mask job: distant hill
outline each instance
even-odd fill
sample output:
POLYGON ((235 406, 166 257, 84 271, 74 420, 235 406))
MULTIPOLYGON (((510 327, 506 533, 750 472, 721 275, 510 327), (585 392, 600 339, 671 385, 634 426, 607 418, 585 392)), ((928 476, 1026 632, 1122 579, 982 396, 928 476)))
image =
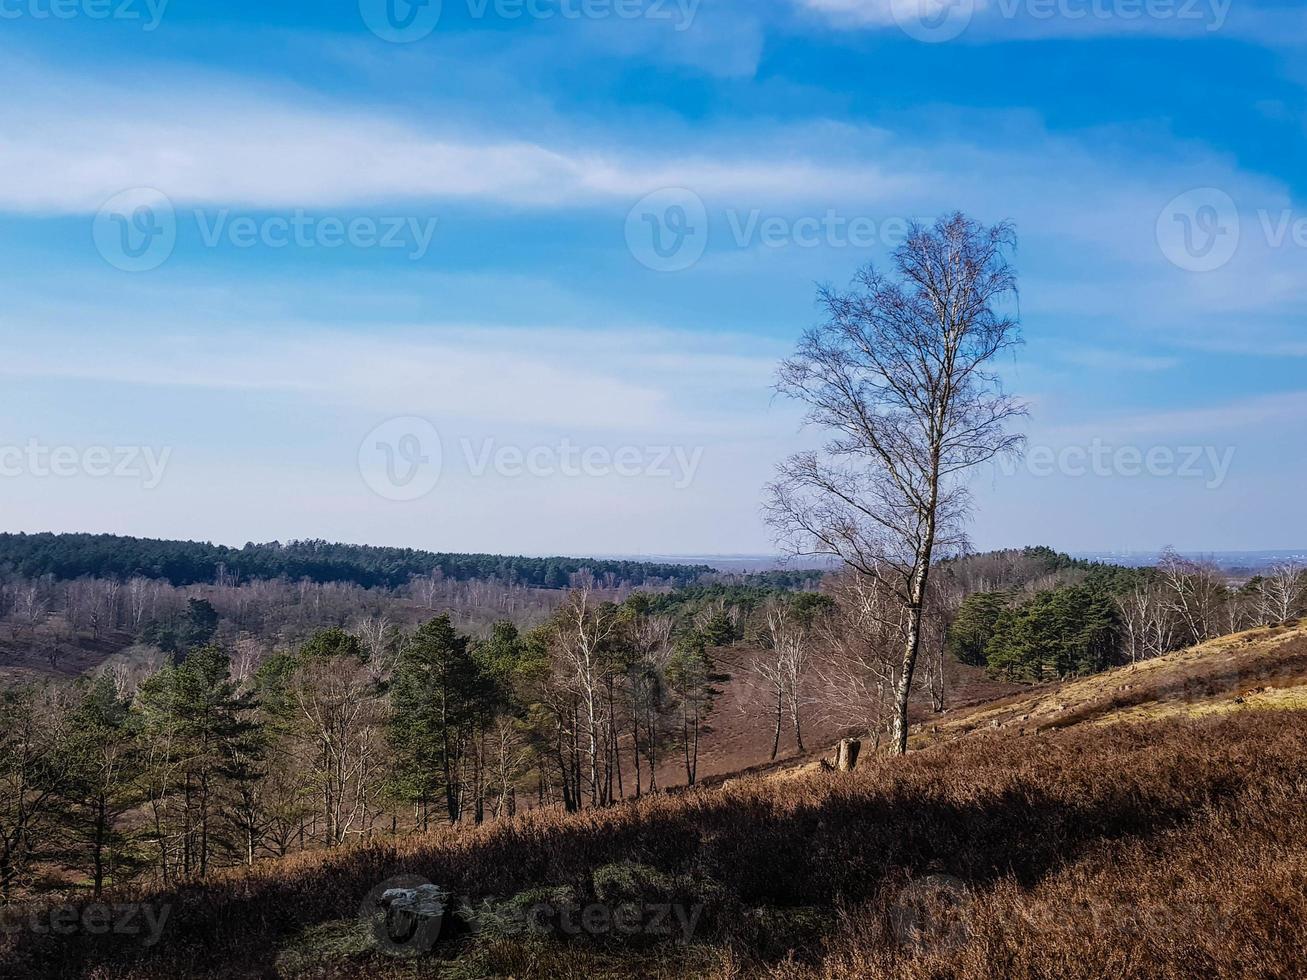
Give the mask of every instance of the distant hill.
POLYGON ((4 533, 0 535, 0 569, 30 578, 51 575, 63 581, 87 576, 127 578, 135 576, 166 580, 174 586, 213 583, 221 574, 231 581, 283 578, 319 582, 347 582, 366 587, 400 588, 413 578, 437 572, 454 581, 493 579, 537 588, 566 589, 575 573, 588 570, 598 580, 615 585, 690 585, 715 572, 710 566, 627 560, 439 553, 411 549, 334 543, 321 540, 251 543, 235 548, 203 542, 150 539, 106 534, 4 533))

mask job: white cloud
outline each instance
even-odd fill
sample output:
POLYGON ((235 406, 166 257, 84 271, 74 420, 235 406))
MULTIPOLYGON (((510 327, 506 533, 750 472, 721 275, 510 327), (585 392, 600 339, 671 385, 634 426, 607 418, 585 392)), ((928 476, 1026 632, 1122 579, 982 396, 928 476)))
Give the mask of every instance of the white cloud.
POLYGON ((366 205, 384 202, 469 200, 524 207, 558 207, 637 199, 657 188, 687 186, 706 197, 729 193, 785 202, 829 195, 873 201, 891 199, 920 185, 919 176, 888 171, 876 163, 808 158, 780 146, 772 159, 700 143, 687 152, 684 141, 618 149, 588 146, 562 135, 550 143, 442 128, 438 120, 415 120, 357 107, 323 108, 303 99, 236 87, 214 89, 180 79, 157 79, 148 89, 97 84, 76 102, 47 94, 18 71, 12 94, 0 106, 0 210, 35 214, 95 212, 110 196, 128 188, 155 187, 178 204, 261 207, 366 205))
POLYGON ((1250 436, 1260 432, 1284 431, 1307 422, 1307 391, 1288 391, 1225 401, 1207 407, 1154 411, 1122 413, 1092 421, 1083 421, 1049 430, 1050 435, 1066 440, 1101 438, 1119 440, 1149 436, 1159 439, 1234 438, 1238 432, 1250 436))
POLYGON ((81 320, 76 330, 11 318, 0 333, 9 340, 0 375, 15 379, 98 382, 137 387, 276 392, 309 403, 383 414, 415 414, 504 430, 542 429, 616 433, 673 433, 703 437, 760 433, 756 410, 766 403, 772 372, 782 350, 755 339, 739 354, 740 343, 727 336, 706 337, 670 331, 586 331, 557 327, 515 328, 457 325, 380 326, 350 331, 325 325, 268 323, 256 331, 246 327, 215 332, 203 326, 137 320, 130 326, 105 317, 93 325, 81 320))

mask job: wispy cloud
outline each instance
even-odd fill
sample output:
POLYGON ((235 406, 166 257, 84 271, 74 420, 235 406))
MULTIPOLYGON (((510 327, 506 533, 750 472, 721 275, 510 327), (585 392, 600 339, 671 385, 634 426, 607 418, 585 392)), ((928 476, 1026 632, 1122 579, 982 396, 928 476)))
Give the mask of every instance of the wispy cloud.
POLYGON ((178 204, 225 204, 251 207, 364 205, 382 202, 471 200, 521 207, 559 207, 638 198, 657 188, 687 186, 706 197, 729 192, 760 200, 790 201, 832 196, 864 200, 888 200, 902 196, 922 183, 917 175, 889 172, 874 161, 809 157, 782 149, 773 159, 713 148, 705 140, 691 153, 678 146, 615 149, 564 136, 551 143, 441 128, 438 123, 408 119, 360 107, 321 107, 310 101, 236 87, 212 90, 181 78, 139 89, 87 84, 88 98, 75 102, 42 94, 40 87, 16 77, 15 94, 0 107, 0 210, 34 214, 95 212, 111 195, 128 188, 155 187, 178 204))
POLYGON ((90 382, 130 387, 274 392, 315 404, 386 414, 418 414, 501 430, 540 427, 560 430, 617 433, 676 433, 683 437, 741 436, 765 432, 756 412, 764 405, 780 346, 752 340, 743 354, 737 339, 660 330, 593 331, 547 325, 512 328, 467 324, 370 325, 350 330, 331 324, 264 322, 257 330, 232 328, 219 332, 175 318, 146 318, 154 327, 124 326, 108 315, 93 325, 79 320, 75 333, 51 324, 61 319, 56 314, 39 324, 10 317, 0 330, 9 352, 0 362, 0 375, 13 379, 90 382))
POLYGON ((1092 348, 1073 348, 1061 352, 1060 357, 1068 363, 1084 367, 1104 370, 1148 373, 1166 371, 1176 367, 1180 362, 1178 358, 1173 356, 1132 353, 1128 351, 1092 348))

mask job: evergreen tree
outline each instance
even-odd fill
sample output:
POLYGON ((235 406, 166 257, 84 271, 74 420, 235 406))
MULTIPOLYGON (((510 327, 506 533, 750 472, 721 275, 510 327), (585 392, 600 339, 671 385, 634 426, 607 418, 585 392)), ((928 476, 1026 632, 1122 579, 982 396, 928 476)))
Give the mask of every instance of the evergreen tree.
POLYGON ((0 901, 8 902, 50 843, 57 825, 60 794, 64 786, 68 733, 65 708, 61 698, 51 690, 32 687, 13 687, 0 690, 0 901))
POLYGON ((708 730, 706 721, 721 690, 714 686, 727 680, 727 676, 718 672, 703 635, 691 634, 681 638, 668 662, 666 676, 669 686, 679 699, 681 711, 681 740, 688 785, 693 786, 696 781, 700 738, 708 730))
POLYGON ((103 674, 86 684, 70 716, 69 739, 62 796, 66 805, 64 816, 72 838, 74 863, 88 863, 94 896, 99 897, 108 878, 117 878, 124 867, 134 863, 130 834, 122 827, 122 817, 142 801, 138 772, 140 759, 129 698, 121 696, 111 678, 103 674))
POLYGON ((230 676, 230 658, 220 649, 209 645, 194 652, 181 663, 168 666, 142 684, 138 697, 144 727, 143 736, 159 750, 153 758, 152 793, 157 818, 156 829, 166 869, 168 836, 176 837, 180 850, 179 865, 183 874, 207 875, 216 846, 231 843, 221 838, 220 814, 223 792, 258 779, 250 763, 259 756, 259 726, 253 716, 257 703, 252 692, 241 692, 230 676), (174 826, 165 818, 179 807, 180 826, 174 826))
POLYGON ((429 818, 429 807, 442 793, 450 823, 460 820, 464 807, 464 764, 478 727, 485 720, 487 704, 493 700, 494 682, 470 652, 468 638, 456 632, 448 615, 442 615, 419 627, 402 648, 391 690, 390 739, 395 758, 395 779, 399 793, 419 807, 424 828, 429 818))
POLYGON ((946 650, 960 662, 975 666, 983 666, 986 662, 986 646, 994 634, 999 618, 1007 606, 1009 596, 1003 592, 979 592, 967 596, 962 602, 946 635, 946 650))

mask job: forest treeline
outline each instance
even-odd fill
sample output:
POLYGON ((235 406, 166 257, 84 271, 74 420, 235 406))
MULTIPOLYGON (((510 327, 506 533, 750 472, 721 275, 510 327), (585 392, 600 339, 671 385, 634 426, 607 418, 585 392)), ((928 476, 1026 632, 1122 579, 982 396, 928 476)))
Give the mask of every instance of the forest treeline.
MULTIPOLYGON (((897 597, 872 578, 847 572, 829 574, 812 591, 787 588, 812 580, 791 572, 645 591, 600 588, 587 572, 575 575, 567 592, 456 582, 437 574, 413 579, 400 593, 343 583, 266 581, 181 588, 150 578, 27 579, 0 573, 0 616, 16 649, 118 630, 136 643, 77 680, 26 676, 0 692, 0 892, 9 897, 72 884, 97 892, 110 882, 207 876, 213 869, 383 834, 418 833, 439 822, 473 823, 505 817, 524 807, 595 808, 698 779, 701 754, 726 685, 777 757, 784 731, 801 752, 813 721, 864 735, 868 754, 885 749, 901 670, 902 625, 897 597), (476 618, 450 616, 454 606, 479 610, 476 618)), ((1067 677, 1153 656, 1244 626, 1283 621, 1304 612, 1307 575, 1290 565, 1236 586, 1211 565, 1167 553, 1154 569, 1130 569, 1079 561, 1045 548, 1027 548, 943 561, 932 580, 922 641, 917 719, 946 709, 950 687, 969 664, 1011 681, 1067 677)))
POLYGON ((685 595, 680 603, 638 592, 620 603, 604 600, 586 583, 572 590, 546 621, 527 632, 502 621, 480 638, 461 633, 443 613, 410 630, 322 628, 297 647, 278 651, 257 664, 237 660, 214 639, 218 619, 207 600, 192 598, 166 638, 174 654, 160 669, 138 680, 110 670, 69 684, 35 683, 11 686, 0 695, 0 894, 6 899, 50 883, 77 881, 98 895, 105 885, 147 876, 164 882, 208 875, 213 869, 386 833, 421 832, 436 822, 476 822, 513 814, 519 806, 601 807, 659 789, 659 773, 670 768, 687 784, 696 782, 700 745, 723 681, 713 650, 742 640, 756 608, 799 609, 813 600, 727 587, 685 595))
POLYGON ((947 629, 947 651, 962 663, 985 667, 991 675, 1008 680, 1040 681, 1096 672, 1126 662, 1134 662, 1254 626, 1280 622, 1302 613, 1307 596, 1307 573, 1292 562, 1235 584, 1212 562, 1186 558, 1168 549, 1154 567, 1130 568, 1071 559, 1044 548, 981 555, 958 566, 969 586, 947 629))
POLYGON ((241 549, 201 542, 148 539, 105 534, 0 533, 0 568, 27 578, 51 576, 62 581, 84 577, 128 579, 135 576, 164 580, 175 586, 284 578, 294 581, 351 583, 365 588, 401 588, 415 577, 436 573, 455 581, 488 580, 537 588, 566 589, 574 575, 584 570, 609 586, 654 587, 688 585, 715 572, 710 566, 604 559, 437 553, 404 548, 365 546, 313 540, 245 544, 241 549))

